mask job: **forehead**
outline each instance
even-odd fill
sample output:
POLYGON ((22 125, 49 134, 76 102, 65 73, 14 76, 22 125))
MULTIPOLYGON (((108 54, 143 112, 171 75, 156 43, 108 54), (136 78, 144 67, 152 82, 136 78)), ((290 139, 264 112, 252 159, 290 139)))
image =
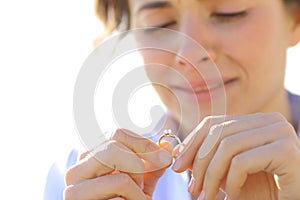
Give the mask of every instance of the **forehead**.
POLYGON ((186 5, 194 3, 201 3, 209 5, 221 4, 226 2, 231 3, 237 3, 246 2, 250 0, 128 0, 129 5, 131 12, 137 14, 144 10, 146 10, 158 8, 179 7, 181 7, 181 5, 186 4, 186 5))
POLYGON ((129 5, 132 11, 136 13, 138 13, 142 11, 143 10, 158 8, 165 7, 171 7, 180 2, 180 0, 129 0, 129 5))

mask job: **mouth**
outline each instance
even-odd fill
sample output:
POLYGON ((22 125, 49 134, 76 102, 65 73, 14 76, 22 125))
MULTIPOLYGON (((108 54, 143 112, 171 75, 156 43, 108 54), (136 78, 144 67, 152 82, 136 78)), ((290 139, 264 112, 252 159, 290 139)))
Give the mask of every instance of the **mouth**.
POLYGON ((221 86, 225 84, 221 83, 218 83, 216 84, 208 85, 204 86, 200 86, 195 88, 193 88, 193 91, 197 93, 201 92, 205 92, 211 90, 221 87, 221 86))
POLYGON ((229 84, 234 82, 238 79, 234 78, 232 79, 228 79, 228 80, 217 83, 213 83, 209 84, 210 83, 201 86, 195 87, 194 88, 192 84, 191 83, 192 88, 192 92, 199 93, 206 92, 217 89, 223 87, 224 87, 229 84))
POLYGON ((222 79, 209 80, 205 82, 201 80, 202 81, 189 81, 187 86, 187 83, 178 85, 172 87, 177 94, 181 96, 182 95, 188 98, 194 98, 196 94, 196 96, 199 100, 203 101, 204 100, 210 100, 211 97, 217 95, 224 95, 224 89, 226 92, 226 94, 231 87, 232 86, 240 79, 236 78, 226 78, 222 79))

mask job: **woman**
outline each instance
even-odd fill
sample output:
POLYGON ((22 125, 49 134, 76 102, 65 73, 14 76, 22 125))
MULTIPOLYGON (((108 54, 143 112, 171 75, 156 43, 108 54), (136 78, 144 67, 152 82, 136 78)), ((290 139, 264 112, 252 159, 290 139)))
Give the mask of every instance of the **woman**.
POLYGON ((107 27, 107 33, 120 29, 150 28, 148 32, 136 35, 137 45, 144 45, 150 37, 156 37, 165 31, 157 28, 162 28, 180 32, 203 46, 208 54, 202 54, 194 50, 192 44, 185 38, 176 45, 176 53, 150 51, 141 51, 145 64, 156 62, 169 67, 171 70, 162 70, 145 67, 150 80, 163 82, 172 92, 155 84, 155 89, 166 106, 171 120, 179 137, 185 141, 172 150, 167 142, 154 142, 127 130, 117 130, 106 149, 98 151, 96 156, 111 155, 112 159, 103 164, 93 157, 81 156, 81 161, 72 166, 66 173, 66 187, 64 193, 65 199, 205 199, 224 199, 226 194, 229 199, 300 199, 299 187, 300 189, 300 145, 297 134, 300 117, 300 98, 286 92, 283 83, 287 48, 297 44, 300 39, 300 0, 294 0, 220 0, 203 1, 193 0, 118 0, 96 0, 97 14, 107 27), (218 111, 225 101, 217 101, 223 97, 222 88, 226 95, 226 116, 220 116, 218 111), (188 83, 179 83, 172 70, 179 72, 188 83), (211 73, 211 61, 216 64, 219 74, 211 73), (172 164, 171 151, 175 158, 172 169, 167 168, 172 164), (201 115, 195 117, 195 107, 201 111, 201 115), (188 178, 176 173, 188 171, 188 178), (180 111, 175 96, 180 100, 180 111), (217 111, 212 113, 212 106, 217 111), (118 154, 115 149, 122 149, 118 154), (147 157, 149 151, 154 153, 147 157), (217 99, 214 103, 212 98, 217 99))

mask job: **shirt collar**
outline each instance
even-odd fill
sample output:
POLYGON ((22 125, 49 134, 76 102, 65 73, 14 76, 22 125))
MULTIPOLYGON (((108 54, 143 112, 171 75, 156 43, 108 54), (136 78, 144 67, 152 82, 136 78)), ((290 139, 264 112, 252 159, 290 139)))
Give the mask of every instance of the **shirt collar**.
POLYGON ((300 137, 300 96, 292 93, 290 92, 288 92, 288 96, 291 107, 290 107, 293 120, 294 124, 298 126, 296 128, 299 130, 296 130, 298 134, 299 139, 300 137))

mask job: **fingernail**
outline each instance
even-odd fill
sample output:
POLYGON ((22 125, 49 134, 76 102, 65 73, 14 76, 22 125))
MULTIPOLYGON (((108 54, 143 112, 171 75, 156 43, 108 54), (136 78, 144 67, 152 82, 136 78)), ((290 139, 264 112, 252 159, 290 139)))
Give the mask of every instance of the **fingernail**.
POLYGON ((167 152, 166 151, 162 151, 159 155, 160 162, 165 165, 170 165, 172 162, 173 157, 167 152))
POLYGON ((144 179, 143 179, 140 186, 141 190, 144 190, 144 179))
POLYGON ((178 144, 174 149, 173 148, 172 154, 174 158, 177 158, 180 152, 179 153, 180 148, 178 144))
POLYGON ((174 171, 178 171, 181 167, 182 163, 182 159, 177 159, 173 165, 172 168, 174 171))
POLYGON ((195 186, 195 179, 192 177, 189 184, 188 189, 189 192, 192 193, 193 193, 195 186))
POLYGON ((180 144, 176 146, 173 151, 173 156, 176 158, 178 158, 183 151, 184 149, 184 145, 182 144, 180 144))
POLYGON ((199 200, 204 200, 205 198, 205 193, 206 192, 202 191, 199 196, 198 199, 199 200))

